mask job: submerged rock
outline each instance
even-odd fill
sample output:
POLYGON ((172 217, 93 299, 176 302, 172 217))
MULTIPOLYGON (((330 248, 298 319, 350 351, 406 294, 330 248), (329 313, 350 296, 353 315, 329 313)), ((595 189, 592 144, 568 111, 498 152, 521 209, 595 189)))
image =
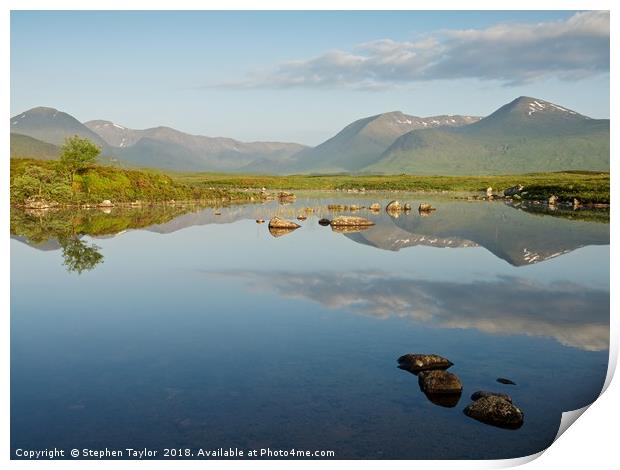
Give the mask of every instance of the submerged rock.
POLYGON ((421 371, 418 375, 419 384, 421 388, 425 393, 430 395, 443 394, 460 394, 463 388, 459 378, 455 374, 442 370, 427 370, 425 371, 421 371))
POLYGON ((340 227, 345 226, 350 227, 371 226, 376 224, 372 221, 363 217, 347 216, 339 216, 334 218, 331 222, 332 227, 340 227))
POLYGON ((331 224, 331 222, 330 220, 325 218, 321 218, 318 222, 320 226, 327 226, 331 224))
POLYGON ((369 208, 370 210, 375 211, 380 211, 381 207, 382 206, 378 203, 374 203, 369 206, 369 208))
POLYGON ((425 370, 447 369, 453 365, 453 363, 444 357, 434 354, 406 354, 398 358, 399 368, 415 373, 425 370))
POLYGON ((494 395, 480 398, 469 405, 463 410, 466 415, 483 423, 499 427, 511 429, 516 429, 522 426, 524 416, 522 411, 509 401, 499 396, 494 395))
POLYGON ((449 408, 452 408, 456 406, 460 400, 461 396, 461 392, 453 393, 430 393, 424 392, 425 395, 430 402, 438 406, 449 408))
POLYGON ((280 217, 273 217, 269 222, 269 228, 279 229, 294 230, 300 227, 300 225, 294 222, 278 218, 280 217))
POLYGON ((402 207, 399 201, 395 200, 391 201, 391 203, 390 201, 386 207, 386 211, 389 212, 398 212, 402 210, 402 207))
POLYGON ((509 197, 517 195, 523 191, 524 187, 524 186, 520 184, 515 186, 504 189, 503 195, 509 197))
POLYGON ((436 210, 435 208, 430 205, 432 204, 425 203, 421 203, 418 208, 419 212, 428 212, 436 210))
POLYGON ((500 377, 501 378, 497 378, 497 382, 504 384, 512 385, 516 385, 516 383, 509 379, 504 378, 500 377))
POLYGON ((479 399, 484 398, 491 396, 495 396, 504 399, 509 402, 512 403, 512 398, 507 394, 497 392, 481 391, 475 391, 471 396, 471 401, 475 401, 479 399))

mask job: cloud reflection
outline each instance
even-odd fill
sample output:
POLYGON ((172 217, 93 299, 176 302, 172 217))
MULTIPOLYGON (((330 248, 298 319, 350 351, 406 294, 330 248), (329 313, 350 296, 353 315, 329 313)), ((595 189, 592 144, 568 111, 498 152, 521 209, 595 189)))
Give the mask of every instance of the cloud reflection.
POLYGON ((326 272, 302 273, 297 272, 221 271, 210 275, 241 280, 251 288, 263 291, 274 291, 283 297, 315 301, 332 310, 345 310, 381 318, 399 317, 444 328, 474 329, 490 334, 521 334, 532 336, 553 338, 563 345, 591 351, 606 350, 609 344, 609 292, 582 286, 573 283, 545 284, 515 277, 502 277, 465 283, 424 280, 391 276, 383 271, 342 273, 326 272))

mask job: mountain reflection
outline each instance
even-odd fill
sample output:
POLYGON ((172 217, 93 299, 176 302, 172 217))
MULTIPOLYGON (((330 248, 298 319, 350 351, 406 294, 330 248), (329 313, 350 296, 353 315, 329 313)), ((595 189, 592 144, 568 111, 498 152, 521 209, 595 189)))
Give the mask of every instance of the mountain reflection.
POLYGON ((463 283, 397 277, 386 272, 352 272, 346 273, 322 272, 302 273, 296 272, 221 271, 208 273, 213 276, 237 279, 244 282, 252 289, 274 291, 282 297, 311 300, 333 310, 344 310, 380 318, 398 317, 442 328, 475 329, 489 334, 506 335, 521 334, 532 336, 553 338, 563 345, 591 351, 606 350, 609 344, 609 292, 569 283, 555 284, 544 284, 516 277, 500 277, 494 280, 463 283))

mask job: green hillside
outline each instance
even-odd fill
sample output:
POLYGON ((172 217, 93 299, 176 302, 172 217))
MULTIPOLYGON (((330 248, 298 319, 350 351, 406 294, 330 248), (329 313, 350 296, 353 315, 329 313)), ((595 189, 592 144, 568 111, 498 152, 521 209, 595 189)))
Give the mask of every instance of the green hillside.
POLYGON ((379 173, 401 173, 459 175, 509 174, 574 170, 609 171, 610 140, 609 121, 592 119, 548 102, 522 96, 479 122, 460 128, 444 128, 412 131, 398 138, 383 154, 378 162, 367 167, 363 171, 379 173))
POLYGON ((10 136, 10 158, 20 158, 43 159, 45 160, 58 158, 59 148, 55 145, 21 134, 11 133, 10 136))

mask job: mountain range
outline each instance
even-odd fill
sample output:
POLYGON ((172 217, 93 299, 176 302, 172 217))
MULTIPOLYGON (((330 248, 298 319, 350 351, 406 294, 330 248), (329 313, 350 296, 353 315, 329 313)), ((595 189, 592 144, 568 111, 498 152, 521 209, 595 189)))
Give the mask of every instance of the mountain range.
POLYGON ((100 146, 104 159, 116 159, 128 166, 158 168, 181 171, 208 171, 281 174, 340 173, 394 174, 403 173, 454 175, 523 173, 541 171, 581 170, 610 171, 610 121, 606 119, 593 119, 562 106, 540 99, 522 96, 503 106, 487 117, 452 115, 419 117, 394 111, 360 119, 348 125, 332 137, 315 147, 285 142, 243 142, 230 138, 192 135, 164 126, 140 130, 131 129, 110 121, 95 120, 82 123, 67 113, 51 108, 42 107, 34 108, 11 118, 11 157, 56 158, 61 144, 67 136, 76 135, 88 138, 100 146))

